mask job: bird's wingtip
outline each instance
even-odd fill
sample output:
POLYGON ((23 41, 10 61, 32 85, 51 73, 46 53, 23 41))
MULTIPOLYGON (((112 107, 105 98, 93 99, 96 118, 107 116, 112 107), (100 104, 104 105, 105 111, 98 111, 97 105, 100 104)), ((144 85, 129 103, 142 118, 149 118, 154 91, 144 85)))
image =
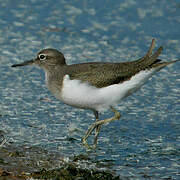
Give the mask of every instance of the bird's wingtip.
POLYGON ((173 63, 180 61, 180 59, 175 60, 171 61, 173 63))

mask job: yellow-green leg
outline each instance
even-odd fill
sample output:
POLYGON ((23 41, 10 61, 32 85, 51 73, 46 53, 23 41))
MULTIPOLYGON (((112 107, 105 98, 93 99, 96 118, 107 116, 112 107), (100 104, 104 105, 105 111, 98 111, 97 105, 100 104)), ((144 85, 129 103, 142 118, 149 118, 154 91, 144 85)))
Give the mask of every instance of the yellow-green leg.
POLYGON ((82 142, 86 145, 87 145, 87 139, 91 134, 96 127, 96 130, 94 142, 94 147, 96 147, 97 143, 98 133, 99 135, 101 125, 108 123, 115 120, 118 120, 120 117, 121 116, 119 112, 112 107, 111 106, 111 110, 114 112, 114 116, 110 118, 98 121, 97 121, 90 126, 87 131, 85 136, 82 138, 82 142))
MULTIPOLYGON (((94 148, 95 148, 97 144, 97 140, 98 138, 101 126, 102 125, 97 125, 95 129, 94 142, 94 148)), ((98 111, 94 111, 95 119, 96 117, 96 122, 100 121, 99 120, 99 118, 98 111)))

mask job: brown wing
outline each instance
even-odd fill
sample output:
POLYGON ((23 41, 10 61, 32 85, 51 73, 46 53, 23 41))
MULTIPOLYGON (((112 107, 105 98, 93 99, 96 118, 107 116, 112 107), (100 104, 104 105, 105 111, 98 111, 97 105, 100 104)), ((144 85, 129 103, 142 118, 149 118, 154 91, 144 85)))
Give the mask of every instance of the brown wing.
POLYGON ((68 66, 68 71, 67 69, 66 73, 69 74, 71 79, 78 79, 84 82, 87 82, 94 86, 99 88, 109 86, 109 85, 121 83, 129 79, 136 74, 141 71, 147 69, 149 69, 158 67, 160 68, 156 70, 159 70, 172 62, 168 63, 164 62, 165 63, 158 63, 162 60, 158 59, 157 59, 161 52, 162 52, 163 48, 161 46, 153 55, 152 52, 155 46, 155 40, 153 39, 150 47, 148 51, 145 56, 137 60, 131 62, 115 63, 103 63, 99 62, 91 63, 77 64, 68 66))
POLYGON ((128 66, 129 63, 99 63, 91 64, 86 63, 88 64, 80 64, 77 66, 71 68, 75 69, 76 70, 70 73, 69 74, 71 79, 78 79, 84 82, 87 82, 94 86, 99 88, 108 86, 113 84, 117 84, 122 82, 130 78, 134 75, 135 71, 132 71, 131 64, 128 66))

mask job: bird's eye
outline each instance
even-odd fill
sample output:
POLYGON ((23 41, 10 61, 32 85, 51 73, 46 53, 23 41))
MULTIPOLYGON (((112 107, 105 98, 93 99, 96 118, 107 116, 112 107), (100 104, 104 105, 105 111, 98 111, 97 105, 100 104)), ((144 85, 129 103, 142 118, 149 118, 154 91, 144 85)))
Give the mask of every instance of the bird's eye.
POLYGON ((46 59, 46 55, 43 54, 39 54, 39 59, 41 60, 45 60, 46 59))

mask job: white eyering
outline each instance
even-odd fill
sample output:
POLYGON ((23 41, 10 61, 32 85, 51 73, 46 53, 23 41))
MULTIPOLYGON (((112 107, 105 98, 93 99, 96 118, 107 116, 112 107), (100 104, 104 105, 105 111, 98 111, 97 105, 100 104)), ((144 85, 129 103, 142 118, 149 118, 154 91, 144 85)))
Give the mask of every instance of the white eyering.
POLYGON ((39 59, 43 61, 44 60, 46 59, 46 55, 44 54, 39 54, 39 59))

